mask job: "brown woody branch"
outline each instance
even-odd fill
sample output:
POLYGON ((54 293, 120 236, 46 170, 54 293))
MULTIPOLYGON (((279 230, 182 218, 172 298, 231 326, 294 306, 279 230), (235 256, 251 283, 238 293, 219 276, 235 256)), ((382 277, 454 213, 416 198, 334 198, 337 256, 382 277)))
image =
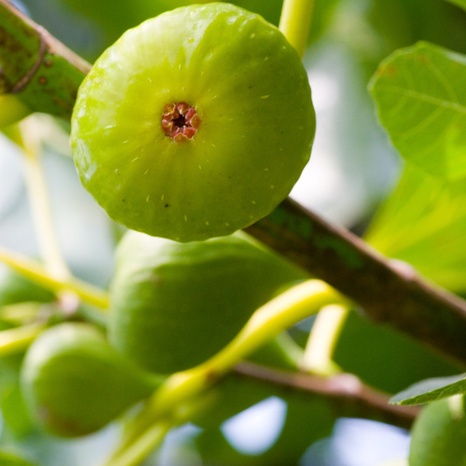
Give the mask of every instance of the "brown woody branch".
POLYGON ((420 278, 408 264, 391 261, 375 251, 366 243, 348 231, 331 225, 288 198, 272 214, 248 228, 247 231, 276 251, 289 258, 317 277, 325 281, 358 304, 369 318, 375 321, 387 324, 441 352, 462 365, 466 365, 466 302, 458 297, 420 278))
POLYGON ((364 384, 355 376, 351 374, 340 374, 327 378, 301 373, 292 373, 266 367, 248 362, 242 362, 235 367, 232 374, 237 377, 244 377, 268 384, 272 383, 286 392, 291 390, 304 392, 316 397, 320 397, 334 405, 336 416, 345 417, 357 417, 384 422, 408 429, 410 428, 420 409, 418 407, 389 405, 389 396, 364 384))

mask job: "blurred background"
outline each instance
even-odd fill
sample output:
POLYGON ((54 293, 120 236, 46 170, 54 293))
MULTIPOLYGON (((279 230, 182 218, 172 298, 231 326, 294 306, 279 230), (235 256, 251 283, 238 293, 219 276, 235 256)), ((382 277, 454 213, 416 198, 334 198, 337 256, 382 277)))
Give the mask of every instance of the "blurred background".
MULTIPOLYGON (((316 0, 313 23, 304 62, 309 74, 317 117, 317 134, 311 160, 291 194, 294 198, 326 219, 362 235, 377 209, 396 184, 403 167, 402 161, 379 126, 367 86, 380 61, 396 49, 426 40, 461 53, 466 52, 466 14, 445 0, 316 0)), ((276 395, 264 396, 262 401, 226 421, 206 440, 205 430, 195 426, 184 426, 169 435, 161 452, 148 461, 147 465, 176 466, 216 465, 221 466, 272 464, 265 454, 286 430, 287 420, 302 424, 303 433, 298 458, 276 455, 277 465, 322 466, 386 466, 406 457, 409 441, 407 432, 391 426, 364 420, 340 419, 334 424, 315 406, 306 410, 296 410, 302 400, 290 400, 276 395), (321 430, 308 427, 314 423, 322 423, 321 430), (228 455, 235 463, 224 462, 228 455), (313 432, 306 439, 307 428, 313 432)), ((103 287, 107 286, 113 271, 113 252, 119 231, 79 184, 70 155, 67 124, 39 115, 36 121, 44 146, 44 160, 55 222, 62 250, 73 272, 79 277, 103 287)), ((14 3, 73 50, 91 62, 124 31, 161 12, 190 2, 174 0, 22 0, 14 3)), ((451 373, 452 368, 406 339, 385 328, 377 328, 354 314, 348 321, 337 351, 338 363, 381 389, 397 391, 436 368, 438 375, 451 373), (397 355, 410 353, 411 360, 401 363, 397 355), (344 349, 351 347, 351 359, 344 349)), ((45 466, 86 466, 98 464, 115 442, 119 427, 113 426, 98 434, 78 441, 62 441, 32 430, 26 415, 22 413, 17 390, 6 369, 0 377, 0 407, 4 410, 0 444, 18 446, 45 466)), ((0 141, 0 245, 36 257, 38 251, 25 184, 20 149, 5 136, 0 141)), ((260 14, 277 25, 282 0, 239 0, 234 3, 260 14)))

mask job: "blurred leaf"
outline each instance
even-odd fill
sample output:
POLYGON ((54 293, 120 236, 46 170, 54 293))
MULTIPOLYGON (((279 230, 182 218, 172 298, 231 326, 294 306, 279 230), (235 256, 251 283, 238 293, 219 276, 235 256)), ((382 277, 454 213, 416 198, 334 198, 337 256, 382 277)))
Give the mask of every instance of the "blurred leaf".
MULTIPOLYGON (((385 50, 385 55, 398 48, 409 46, 422 39, 459 52, 466 52, 466 15, 454 6, 444 1, 434 0, 370 0, 367 11, 368 19, 373 29, 379 34, 379 47, 385 50)), ((455 1, 465 1, 463 0, 451 0, 455 1)))
POLYGON ((370 84, 370 89, 377 106, 380 121, 387 131, 393 144, 407 162, 413 163, 436 177, 454 180, 464 179, 466 175, 466 88, 464 84, 466 77, 466 57, 427 43, 421 42, 412 47, 397 51, 383 61, 370 84))
POLYGON ((18 454, 5 449, 1 449, 0 452, 0 464, 3 466, 34 466, 34 464, 25 459, 18 454))
POLYGON ((3 388, 0 395, 0 406, 3 420, 11 434, 17 438, 22 438, 31 432, 32 428, 32 422, 25 404, 18 380, 10 383, 8 387, 3 388))
MULTIPOLYGON (((206 465, 236 466, 240 464, 244 466, 269 466, 296 465, 301 457, 309 446, 316 441, 330 434, 330 433, 338 414, 335 410, 334 404, 323 397, 303 393, 291 392, 285 393, 281 392, 280 396, 287 402, 287 412, 285 422, 279 437, 273 445, 263 453, 254 455, 243 454, 236 450, 227 440, 219 429, 212 428, 206 430, 196 438, 196 443, 206 465)), ((249 381, 253 387, 257 382, 249 381)))
POLYGON ((413 426, 409 456, 409 466, 466 466, 465 432, 466 428, 466 406, 462 396, 433 402, 424 408, 413 426))
POLYGON ((4 265, 0 263, 0 306, 5 306, 25 302, 39 302, 43 303, 55 301, 55 295, 50 291, 45 289, 28 279, 15 272, 4 265))
MULTIPOLYGON (((45 27, 53 34, 74 50, 89 60, 93 61, 126 30, 136 26, 145 20, 175 8, 195 3, 207 3, 207 1, 187 0, 123 0, 118 2, 118 8, 110 6, 107 0, 24 0, 34 20, 45 27)), ((278 26, 283 0, 230 0, 230 2, 260 15, 273 24, 278 26)), ((313 14, 313 22, 310 33, 310 41, 314 42, 320 38, 329 25, 334 12, 340 0, 328 0, 324 2, 316 2, 313 14)))
POLYGON ((30 114, 31 110, 16 96, 12 94, 0 94, 0 128, 2 129, 6 126, 13 124, 30 114))
POLYGON ((466 374, 461 374, 456 376, 433 378, 424 380, 415 384, 400 392, 391 398, 390 402, 394 404, 405 405, 413 405, 426 403, 448 397, 453 395, 466 393, 466 374))
POLYGON ((446 0, 448 1, 465 9, 466 9, 466 0, 446 0))
POLYGON ((463 245, 466 232, 466 187, 463 182, 449 183, 426 174, 412 166, 407 166, 399 182, 394 191, 379 209, 365 235, 367 241, 386 256, 404 261, 415 267, 420 274, 442 286, 456 292, 466 291, 466 250, 463 245))
POLYGON ((0 359, 0 409, 3 421, 3 429, 2 436, 5 436, 16 439, 20 439, 24 437, 33 430, 33 424, 20 389, 19 372, 22 361, 22 355, 16 355, 5 357, 0 359))
MULTIPOLYGON (((158 15, 165 11, 194 3, 206 3, 206 1, 198 2, 194 0, 122 0, 118 2, 118 7, 113 6, 106 0, 24 0, 32 18, 71 48, 89 60, 93 61, 110 45, 118 39, 122 33, 128 29, 136 26, 145 20, 158 15)), ((239 0, 231 2, 258 13, 274 24, 278 24, 282 4, 282 0, 239 0)))
POLYGON ((461 369, 450 364, 439 356, 418 343, 386 326, 373 323, 363 317, 356 312, 351 312, 348 317, 337 346, 334 357, 335 361, 347 372, 353 373, 372 386, 390 393, 394 393, 401 390, 407 386, 432 375, 447 376, 458 373, 461 369))

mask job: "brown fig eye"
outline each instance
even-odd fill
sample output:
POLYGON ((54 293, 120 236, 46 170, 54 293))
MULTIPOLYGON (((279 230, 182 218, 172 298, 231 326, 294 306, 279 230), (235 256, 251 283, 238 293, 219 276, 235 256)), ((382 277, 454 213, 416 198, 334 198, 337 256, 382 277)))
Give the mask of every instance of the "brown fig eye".
POLYGON ((199 128, 201 122, 195 108, 184 102, 172 103, 165 106, 162 118, 161 126, 166 136, 177 142, 187 141, 193 139, 199 128))
POLYGON ((315 118, 307 74, 298 55, 279 30, 259 16, 225 2, 183 7, 167 12, 127 32, 97 60, 80 88, 72 120, 72 146, 75 163, 83 184, 113 219, 135 230, 184 242, 230 234, 251 224, 269 213, 288 195, 309 159, 315 130, 315 118))

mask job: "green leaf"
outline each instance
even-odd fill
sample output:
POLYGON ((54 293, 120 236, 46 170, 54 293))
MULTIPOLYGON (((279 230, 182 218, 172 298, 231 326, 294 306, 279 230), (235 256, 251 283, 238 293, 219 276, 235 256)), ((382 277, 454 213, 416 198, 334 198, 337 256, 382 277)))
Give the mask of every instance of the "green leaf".
POLYGON ((453 4, 457 5, 465 9, 466 9, 466 0, 446 0, 453 4))
POLYGON ((463 397, 455 397, 437 401, 426 406, 416 420, 411 431, 411 441, 409 455, 409 466, 466 466, 465 434, 466 430, 466 411, 463 397))
POLYGON ((33 466, 35 465, 12 451, 7 450, 3 448, 0 452, 0 464, 3 466, 33 466))
POLYGON ((390 401, 392 404, 407 405, 413 405, 426 403, 449 397, 454 395, 466 393, 466 374, 454 375, 456 376, 432 378, 419 382, 409 387, 405 390, 392 397, 390 401))
POLYGON ((394 191, 379 209, 365 235, 365 239, 374 247, 388 257, 394 258, 409 263, 423 276, 452 291, 461 292, 466 291, 466 250, 463 245, 466 232, 466 185, 462 182, 449 182, 427 175, 415 167, 408 165, 394 191))
POLYGON ((463 84, 466 80, 466 57, 424 42, 420 42, 414 46, 396 51, 382 62, 370 84, 370 90, 377 106, 380 121, 387 131, 393 144, 407 162, 413 163, 436 177, 452 180, 458 180, 466 178, 466 88, 463 84))
POLYGON ((334 355, 335 362, 346 371, 357 375, 368 384, 389 393, 395 393, 416 382, 434 374, 447 377, 459 373, 462 369, 453 365, 433 351, 389 327, 372 322, 357 312, 350 312, 339 339, 334 355))

